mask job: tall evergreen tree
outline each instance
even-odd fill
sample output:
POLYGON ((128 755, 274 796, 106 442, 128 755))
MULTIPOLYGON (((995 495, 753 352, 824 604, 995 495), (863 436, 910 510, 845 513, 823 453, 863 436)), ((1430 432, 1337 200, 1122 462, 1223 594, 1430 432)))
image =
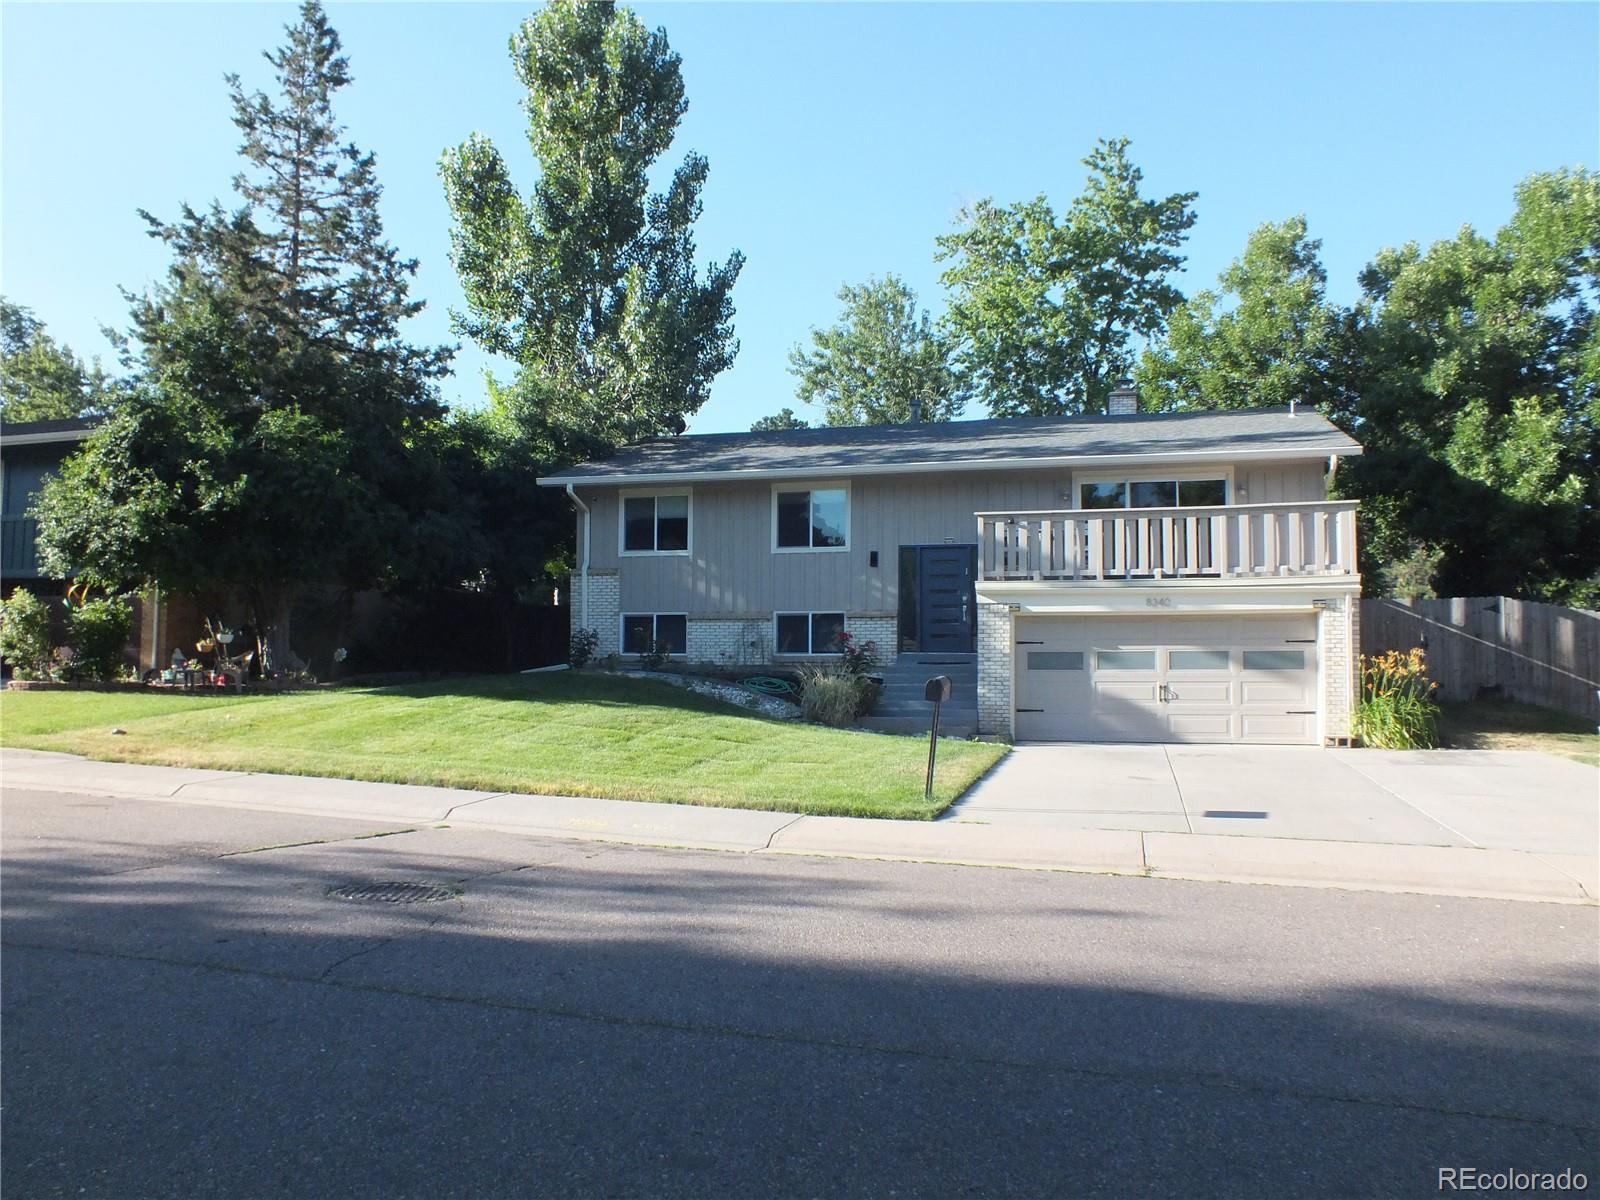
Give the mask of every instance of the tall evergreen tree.
POLYGON ((443 157, 441 172, 454 218, 453 257, 469 305, 456 327, 487 350, 517 362, 517 378, 503 390, 507 410, 533 455, 569 459, 644 437, 679 433, 708 397, 711 381, 735 358, 730 293, 744 261, 738 251, 699 274, 693 231, 709 166, 701 155, 688 153, 661 193, 650 193, 649 170, 670 147, 686 106, 679 56, 671 51, 664 31, 649 32, 630 11, 600 0, 554 0, 511 37, 511 56, 526 97, 529 142, 541 172, 527 200, 520 197, 501 154, 487 138, 476 134, 443 157))
POLYGON ((950 293, 947 323, 961 342, 959 361, 994 416, 1041 416, 1103 411, 1111 389, 1134 365, 1133 340, 1159 337, 1169 315, 1184 298, 1170 280, 1184 260, 1179 252, 1195 219, 1192 191, 1154 199, 1141 195, 1142 171, 1127 158, 1128 139, 1102 139, 1083 163, 1091 169, 1085 187, 1059 221, 1045 196, 1004 208, 984 199, 967 211, 958 231, 938 238, 939 259, 952 263, 940 277, 950 293))
POLYGON ((97 361, 88 365, 67 347, 56 342, 30 310, 0 296, 0 421, 17 422, 66 419, 98 414, 109 404, 114 390, 97 361))
POLYGON ((277 75, 275 94, 246 93, 235 76, 228 81, 246 167, 233 182, 244 203, 231 213, 215 202, 203 213, 185 205, 173 224, 142 214, 175 256, 165 281, 146 296, 131 296, 136 390, 41 498, 41 546, 53 568, 119 582, 160 582, 167 587, 237 593, 258 636, 266 670, 296 669, 289 622, 296 597, 316 583, 353 588, 389 584, 453 562, 448 548, 465 544, 434 461, 433 432, 442 410, 432 381, 447 368, 449 350, 413 347, 401 336, 400 323, 422 307, 407 294, 414 267, 384 239, 373 159, 344 141, 331 101, 350 81, 348 64, 318 2, 307 0, 283 47, 265 55, 277 75))
POLYGON ((845 308, 838 323, 826 330, 812 329, 810 349, 797 345, 790 353, 791 373, 798 377, 797 399, 824 407, 826 425, 883 424, 910 420, 914 407, 925 421, 949 420, 959 415, 967 400, 967 384, 951 363, 952 347, 948 338, 934 327, 927 310, 918 310, 915 295, 898 276, 892 274, 857 287, 843 286, 837 295, 845 308))

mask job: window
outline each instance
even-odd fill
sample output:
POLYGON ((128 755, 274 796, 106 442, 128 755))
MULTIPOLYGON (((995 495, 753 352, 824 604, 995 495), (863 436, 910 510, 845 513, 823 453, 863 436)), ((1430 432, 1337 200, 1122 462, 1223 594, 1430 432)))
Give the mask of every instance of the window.
POLYGON ((1169 669, 1173 671, 1202 670, 1230 670, 1230 651, 1214 649, 1212 650, 1174 650, 1169 653, 1169 669))
POLYGON ((1084 654, 1080 652, 1048 651, 1028 651, 1027 656, 1027 669, 1032 670, 1059 671, 1081 671, 1084 666, 1084 654))
POLYGON ((777 653, 782 655, 839 654, 839 638, 845 627, 844 614, 840 612, 776 613, 775 617, 777 653))
POLYGON ((687 493, 673 494, 624 496, 622 512, 622 551, 628 554, 666 553, 687 553, 689 546, 689 520, 690 498, 687 493))
POLYGON ((1305 666, 1305 653, 1300 650, 1246 650, 1243 654, 1243 666, 1246 671, 1263 670, 1302 670, 1305 666))
POLYGON ((848 545, 849 509, 849 491, 841 486, 803 490, 779 490, 774 492, 774 546, 780 550, 845 549, 848 545))
POLYGON ((686 614, 625 614, 622 618, 622 651, 627 654, 646 654, 654 642, 664 642, 672 655, 686 654, 686 614))
POLYGON ((1079 500, 1081 509, 1156 508, 1219 506, 1227 503, 1228 481, 1224 478, 1169 479, 1112 480, 1079 483, 1079 500))
POLYGON ((1154 650, 1137 650, 1133 651, 1097 651, 1096 664, 1098 670, 1154 671, 1156 654, 1154 650))

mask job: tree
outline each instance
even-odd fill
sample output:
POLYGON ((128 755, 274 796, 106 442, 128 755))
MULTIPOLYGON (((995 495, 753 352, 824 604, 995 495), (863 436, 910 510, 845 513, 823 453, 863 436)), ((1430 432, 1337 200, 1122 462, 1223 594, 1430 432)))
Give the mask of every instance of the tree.
POLYGON ((896 276, 892 274, 857 287, 843 286, 837 294, 844 307, 840 320, 828 330, 812 329, 810 352, 797 345, 790 352, 790 373, 800 378, 796 396, 804 403, 823 405, 827 425, 866 425, 909 421, 915 405, 923 420, 944 421, 960 415, 968 395, 967 384, 953 366, 951 341, 934 327, 926 310, 918 311, 915 294, 896 276))
POLYGON ((751 427, 751 432, 795 430, 809 428, 808 422, 797 416, 791 408, 785 407, 775 414, 763 417, 754 422, 751 427))
POLYGON ((1195 219, 1192 191, 1149 200, 1140 195, 1141 171, 1127 159, 1128 139, 1101 140, 1084 163, 1091 171, 1085 187, 1059 222, 1045 196, 1004 208, 984 199, 963 214, 962 228, 938 239, 938 259, 952 263, 940 277, 950 292, 947 325, 961 341, 959 360, 994 416, 1041 416, 1103 411, 1111 389, 1133 367, 1132 338, 1156 338, 1183 296, 1168 280, 1184 261, 1179 252, 1195 219))
POLYGON ((131 296, 135 378, 129 395, 40 495, 41 549, 50 569, 117 584, 160 582, 171 589, 235 592, 258 636, 264 670, 296 670, 289 623, 295 600, 314 584, 353 588, 389 585, 457 565, 464 537, 437 461, 436 429, 442 413, 433 380, 448 367, 449 350, 411 347, 400 335, 399 323, 422 307, 407 294, 415 266, 384 241, 373 157, 342 141, 331 98, 351 81, 339 39, 317 3, 309 0, 281 49, 265 55, 278 78, 275 95, 245 94, 236 76, 228 79, 246 169, 233 182, 245 204, 230 214, 215 202, 204 214, 186 206, 171 225, 142 214, 175 256, 165 280, 148 295, 131 296))
POLYGON ((1179 306, 1171 315, 1165 341, 1147 348, 1134 375, 1142 396, 1161 409, 1214 409, 1286 405, 1293 401, 1321 407, 1336 403, 1334 375, 1343 325, 1340 312, 1325 301, 1326 274, 1319 257, 1321 242, 1308 237, 1304 216, 1276 224, 1263 224, 1249 235, 1244 252, 1219 277, 1220 290, 1202 291, 1179 306))
POLYGON ((86 366, 69 348, 57 344, 30 310, 0 296, 0 421, 15 422, 64 419, 95 415, 109 403, 111 388, 98 362, 86 366))
POLYGON ((490 140, 477 134, 444 155, 441 171, 454 220, 452 255, 469 307, 455 316, 457 330, 519 366, 504 405, 531 454, 543 459, 570 459, 645 437, 678 434, 708 397, 711 381, 735 358, 730 293, 744 261, 738 251, 699 274, 692 232, 709 166, 701 155, 688 153, 662 193, 649 193, 651 167, 670 146, 686 108, 679 56, 670 50, 664 30, 649 32, 631 12, 609 3, 554 0, 511 38, 511 58, 527 95, 528 139, 541 171, 528 200, 519 196, 506 163, 490 140))
POLYGON ((1562 601, 1577 596, 1600 571, 1600 395, 1600 178, 1593 171, 1561 171, 1533 175, 1518 187, 1516 212, 1491 240, 1468 228, 1424 251, 1413 244, 1381 252, 1362 274, 1363 297, 1355 315, 1355 350, 1347 391, 1358 398, 1348 422, 1367 450, 1340 479, 1348 493, 1366 500, 1365 552, 1377 565, 1419 543, 1437 544, 1444 553, 1437 573, 1441 595, 1516 594, 1562 601))

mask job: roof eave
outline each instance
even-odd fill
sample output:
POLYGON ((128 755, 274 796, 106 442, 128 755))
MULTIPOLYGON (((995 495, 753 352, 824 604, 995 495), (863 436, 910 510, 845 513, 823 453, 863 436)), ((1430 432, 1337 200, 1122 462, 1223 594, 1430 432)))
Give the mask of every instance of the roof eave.
POLYGON ((876 463, 832 464, 808 467, 635 472, 601 475, 556 475, 537 478, 537 483, 544 486, 614 486, 665 483, 757 482, 766 480, 930 473, 946 471, 1009 470, 1059 467, 1092 468, 1134 465, 1155 460, 1166 462, 1257 461, 1303 460, 1360 455, 1363 449, 1354 442, 1316 446, 1190 451, 1158 451, 1104 455, 1074 455, 1020 458, 876 463))

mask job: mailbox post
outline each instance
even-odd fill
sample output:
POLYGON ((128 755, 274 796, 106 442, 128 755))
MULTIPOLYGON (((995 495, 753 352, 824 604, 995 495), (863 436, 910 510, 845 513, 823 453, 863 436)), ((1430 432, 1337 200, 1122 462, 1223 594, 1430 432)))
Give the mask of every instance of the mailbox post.
POLYGON ((931 729, 928 762, 925 785, 925 799, 932 800, 936 755, 936 750, 940 719, 941 704, 950 698, 952 691, 952 682, 949 677, 940 675, 929 679, 925 685, 925 699, 933 703, 934 707, 931 729))

